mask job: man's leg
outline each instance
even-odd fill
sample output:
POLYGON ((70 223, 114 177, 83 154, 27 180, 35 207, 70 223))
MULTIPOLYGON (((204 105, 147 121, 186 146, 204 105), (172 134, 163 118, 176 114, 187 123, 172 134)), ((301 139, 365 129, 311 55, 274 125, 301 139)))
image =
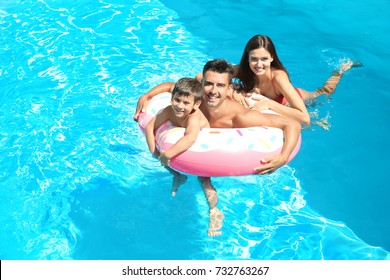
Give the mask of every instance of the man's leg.
POLYGON ((208 235, 211 236, 218 236, 222 234, 223 233, 219 230, 222 228, 222 224, 224 217, 224 216, 220 210, 216 207, 218 202, 218 198, 216 190, 212 184, 211 181, 210 177, 198 177, 198 179, 201 185, 205 195, 207 202, 209 206, 209 222, 208 235))

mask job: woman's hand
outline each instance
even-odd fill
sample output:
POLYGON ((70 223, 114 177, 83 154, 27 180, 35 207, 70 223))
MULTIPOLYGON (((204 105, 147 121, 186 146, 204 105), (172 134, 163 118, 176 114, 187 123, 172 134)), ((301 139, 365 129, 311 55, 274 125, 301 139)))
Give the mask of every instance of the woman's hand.
POLYGON ((258 111, 269 110, 270 108, 270 102, 273 102, 270 99, 260 94, 252 94, 251 96, 246 98, 245 101, 247 104, 249 108, 254 109, 258 111))

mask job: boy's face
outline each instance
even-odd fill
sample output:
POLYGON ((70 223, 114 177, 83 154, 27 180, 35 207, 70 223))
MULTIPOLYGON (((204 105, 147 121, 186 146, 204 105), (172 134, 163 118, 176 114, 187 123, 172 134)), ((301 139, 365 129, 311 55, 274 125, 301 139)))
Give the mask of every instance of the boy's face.
POLYGON ((200 105, 200 101, 194 102, 194 97, 192 96, 184 96, 176 94, 172 97, 171 104, 176 117, 181 118, 188 116, 192 111, 198 109, 199 105, 200 105))

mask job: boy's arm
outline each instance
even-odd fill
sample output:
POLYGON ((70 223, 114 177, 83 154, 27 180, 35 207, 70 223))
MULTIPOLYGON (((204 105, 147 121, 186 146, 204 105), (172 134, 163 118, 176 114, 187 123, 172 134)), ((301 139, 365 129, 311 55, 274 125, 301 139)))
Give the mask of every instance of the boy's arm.
POLYGON ((159 113, 151 119, 145 129, 145 135, 147 143, 149 150, 152 154, 156 154, 156 147, 155 136, 154 131, 165 122, 168 120, 169 116, 168 110, 170 109, 170 105, 169 105, 159 113))
POLYGON ((149 91, 140 97, 137 103, 137 106, 136 111, 133 116, 133 118, 136 122, 138 119, 139 113, 146 107, 150 99, 154 96, 160 93, 165 92, 172 92, 173 89, 175 84, 174 82, 166 82, 158 85, 154 87, 149 91))
POLYGON ((163 164, 167 165, 168 164, 170 159, 181 153, 185 151, 192 146, 195 142, 199 134, 201 128, 200 123, 200 118, 196 116, 191 116, 188 121, 184 136, 180 139, 169 149, 165 151, 161 151, 161 154, 159 158, 162 163, 163 164))
POLYGON ((261 174, 266 174, 274 171, 283 165, 286 164, 298 141, 300 135, 301 127, 300 123, 294 120, 283 117, 278 115, 269 114, 265 114, 252 110, 250 110, 245 113, 238 115, 235 119, 234 125, 237 127, 264 126, 279 128, 283 130, 284 136, 284 141, 282 149, 280 154, 261 159, 262 165, 255 168, 254 170, 261 174))

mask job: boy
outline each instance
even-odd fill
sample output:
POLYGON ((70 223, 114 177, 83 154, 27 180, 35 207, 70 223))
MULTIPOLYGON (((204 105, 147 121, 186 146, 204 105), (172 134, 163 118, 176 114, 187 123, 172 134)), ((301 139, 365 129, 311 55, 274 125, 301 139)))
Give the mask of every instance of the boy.
POLYGON ((171 105, 166 107, 153 118, 145 128, 145 134, 148 146, 151 153, 157 155, 162 163, 174 177, 172 184, 172 196, 175 196, 180 185, 185 184, 186 176, 168 167, 170 159, 190 148, 195 142, 201 128, 210 127, 208 121, 202 112, 198 109, 202 101, 201 101, 203 90, 201 83, 193 78, 182 78, 177 81, 173 89, 172 94, 171 105), (154 131, 166 121, 170 121, 174 126, 186 128, 185 135, 169 149, 158 154, 156 147, 154 131))

